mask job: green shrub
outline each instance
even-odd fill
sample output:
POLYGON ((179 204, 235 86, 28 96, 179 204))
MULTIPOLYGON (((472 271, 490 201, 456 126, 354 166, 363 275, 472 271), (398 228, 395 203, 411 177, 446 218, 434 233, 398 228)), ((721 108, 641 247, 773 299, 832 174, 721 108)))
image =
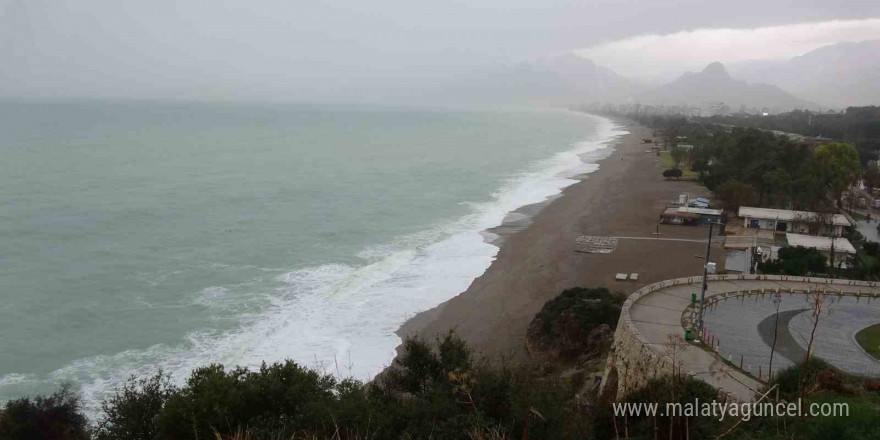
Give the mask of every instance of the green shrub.
MULTIPOLYGON (((615 418, 611 402, 602 402, 597 409, 593 426, 593 438, 604 439, 623 438, 624 429, 628 431, 629 438, 638 439, 656 438, 655 434, 659 434, 660 438, 689 438, 695 439, 714 438, 722 424, 716 418, 697 416, 689 417, 677 416, 650 417, 646 415, 615 418), (618 427, 615 434, 615 423, 618 427)), ((697 400, 710 403, 717 399, 718 391, 710 385, 700 380, 689 377, 675 377, 668 376, 651 379, 643 386, 632 391, 620 401, 638 404, 642 403, 659 404, 657 414, 659 415, 667 403, 677 402, 683 405, 688 403, 692 404, 697 400)))
POLYGON ((501 432, 518 437, 527 429, 531 439, 580 438, 576 426, 583 418, 571 418, 573 393, 567 382, 554 377, 547 377, 525 367, 508 368, 505 364, 475 358, 464 341, 450 332, 432 344, 416 338, 405 339, 400 355, 389 369, 370 384, 334 378, 300 366, 290 361, 263 366, 255 372, 241 367, 229 370, 218 364, 194 370, 183 386, 173 387, 164 373, 142 380, 132 379, 103 405, 103 416, 96 431, 95 440, 188 439, 212 439, 219 435, 225 438, 243 432, 253 438, 361 438, 390 439, 405 438, 462 439, 473 433, 501 432))
POLYGON ((681 169, 677 168, 672 168, 664 170, 662 174, 664 178, 669 179, 678 179, 682 177, 683 173, 681 169))
POLYGON ((802 422, 795 427, 800 434, 800 438, 838 440, 836 439, 859 440, 877 439, 878 435, 877 428, 880 421, 880 398, 869 396, 862 397, 824 397, 817 399, 814 403, 847 403, 849 412, 847 416, 812 417, 802 422))
POLYGON ((833 367, 829 364, 820 358, 812 357, 804 369, 804 363, 790 366, 779 371, 774 377, 774 384, 776 384, 780 393, 780 397, 790 399, 799 397, 802 381, 802 375, 805 371, 807 375, 806 382, 813 385, 819 372, 833 367))
POLYGON ((795 247, 787 246, 779 249, 777 259, 772 261, 759 263, 758 267, 760 272, 766 274, 779 274, 797 276, 803 276, 815 274, 826 274, 828 270, 827 259, 822 253, 815 249, 799 246, 795 247))
POLYGON ((878 256, 878 251, 880 251, 880 243, 869 241, 865 241, 862 246, 863 250, 870 256, 878 256))
POLYGON ((87 419, 81 412, 79 396, 72 392, 69 385, 62 385, 58 391, 49 396, 37 396, 32 399, 27 397, 7 402, 0 412, 0 439, 7 440, 85 440, 89 438, 87 431, 87 419))
POLYGON ((115 395, 102 403, 103 417, 99 420, 95 433, 95 438, 99 440, 150 440, 156 438, 159 432, 158 419, 169 397, 178 391, 170 382, 170 377, 161 371, 152 377, 140 379, 132 377, 119 389, 115 395))
POLYGON ((625 296, 618 293, 612 294, 605 288, 588 289, 584 288, 570 288, 546 303, 530 324, 527 331, 528 345, 531 352, 550 359, 575 360, 584 360, 598 357, 604 354, 610 346, 611 338, 617 323, 625 296))
POLYGON ((568 383, 557 378, 547 377, 526 367, 510 368, 503 363, 474 358, 464 342, 451 333, 438 339, 434 346, 419 339, 411 338, 404 341, 404 350, 392 367, 371 384, 368 391, 372 405, 383 412, 380 432, 391 438, 420 438, 453 439, 467 438, 466 432, 490 432, 503 425, 505 432, 518 438, 528 425, 529 438, 580 438, 573 434, 577 419, 569 419, 572 390, 568 383))
POLYGON ((275 432, 298 431, 321 432, 330 422, 328 408, 334 399, 334 393, 337 383, 334 378, 302 367, 292 361, 269 365, 263 364, 257 372, 238 367, 228 371, 221 365, 213 365, 195 370, 183 388, 169 397, 158 421, 161 431, 175 433, 195 431, 197 438, 211 438, 215 430, 229 433, 245 427, 260 436, 270 435, 275 432))

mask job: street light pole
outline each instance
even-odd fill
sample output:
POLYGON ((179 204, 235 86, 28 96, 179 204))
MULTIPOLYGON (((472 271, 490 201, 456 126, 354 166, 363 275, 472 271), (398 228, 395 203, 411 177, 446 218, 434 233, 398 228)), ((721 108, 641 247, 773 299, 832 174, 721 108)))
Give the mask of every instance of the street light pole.
POLYGON ((703 317, 705 294, 707 287, 707 283, 708 267, 710 255, 712 235, 715 223, 710 223, 709 236, 704 264, 704 268, 700 298, 700 307, 698 321, 699 328, 702 331, 704 323, 703 317))

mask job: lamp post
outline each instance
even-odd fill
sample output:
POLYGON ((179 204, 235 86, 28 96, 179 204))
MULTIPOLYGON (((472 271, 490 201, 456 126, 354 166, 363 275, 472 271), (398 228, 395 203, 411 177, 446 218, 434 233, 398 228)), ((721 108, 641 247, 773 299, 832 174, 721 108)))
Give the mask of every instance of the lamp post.
MULTIPOLYGON (((703 268, 704 268, 700 298, 700 306, 698 320, 698 325, 701 331, 703 329, 704 323, 703 318, 705 294, 707 287, 707 279, 711 246, 711 242, 713 233, 713 229, 716 223, 709 223, 710 228, 709 231, 709 236, 703 268)), ((717 224, 721 225, 720 220, 717 224)))

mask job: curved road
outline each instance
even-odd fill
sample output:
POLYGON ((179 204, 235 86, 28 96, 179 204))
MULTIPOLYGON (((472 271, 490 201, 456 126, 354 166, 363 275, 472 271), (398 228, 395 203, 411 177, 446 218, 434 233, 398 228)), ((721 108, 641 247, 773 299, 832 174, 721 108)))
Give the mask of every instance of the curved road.
MULTIPOLYGON (((858 331, 847 327, 853 311, 849 301, 858 306, 862 319, 848 327, 854 327, 873 321, 880 322, 880 299, 869 299, 863 295, 880 295, 880 288, 875 285, 849 285, 849 280, 837 280, 835 284, 828 284, 827 280, 815 278, 783 277, 729 276, 710 276, 707 293, 706 327, 719 345, 717 354, 691 345, 675 357, 683 363, 684 370, 743 401, 754 400, 754 393, 763 385, 756 377, 766 378, 770 351, 759 331, 759 323, 776 311, 771 299, 774 292, 780 291, 783 302, 782 311, 808 308, 805 295, 796 293, 808 290, 827 292, 828 303, 846 304, 847 308, 830 306, 831 313, 821 319, 818 334, 828 336, 816 338, 816 354, 827 358, 830 353, 839 352, 848 357, 858 350, 852 338, 844 336, 850 331, 858 331), (746 313, 744 308, 730 307, 736 303, 745 304, 752 301, 759 305, 749 308, 752 313, 746 313), (722 361, 739 366, 741 356, 744 370, 749 371, 754 377, 747 375, 722 361), (860 295, 860 298, 841 299, 837 293, 860 295)), ((700 295, 700 277, 694 277, 658 289, 634 299, 629 311, 632 324, 658 354, 665 357, 670 356, 669 337, 675 335, 684 336, 683 323, 692 322, 691 294, 700 295)), ((801 313, 785 317, 790 319, 791 338, 804 348, 801 340, 801 313)), ((880 375, 880 363, 866 358, 865 369, 861 374, 880 375)), ((773 371, 792 363, 778 349, 774 355, 773 371)), ((789 340, 784 351, 791 356, 798 352, 789 340)), ((840 365, 844 370, 853 371, 845 365, 840 365)))

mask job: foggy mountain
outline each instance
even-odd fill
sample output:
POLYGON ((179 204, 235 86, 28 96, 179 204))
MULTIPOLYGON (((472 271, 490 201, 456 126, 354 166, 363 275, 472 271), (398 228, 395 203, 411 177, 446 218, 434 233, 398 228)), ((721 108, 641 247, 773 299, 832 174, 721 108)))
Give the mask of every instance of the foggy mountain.
POLYGON ((880 40, 874 40, 857 43, 840 43, 823 47, 786 61, 757 61, 740 63, 730 67, 735 75, 749 81, 759 80, 780 86, 800 96, 827 106, 841 107, 867 105, 876 105, 880 100, 880 46, 880 40))
POLYGON ((636 100, 642 103, 660 105, 681 105, 702 106, 709 103, 724 103, 734 112, 742 106, 749 108, 767 108, 773 111, 783 111, 795 109, 807 109, 818 108, 818 105, 799 98, 773 85, 762 83, 750 83, 732 78, 721 62, 714 62, 698 73, 688 72, 666 85, 635 95, 636 100))
POLYGON ((500 67, 489 68, 474 72, 459 79, 443 88, 439 94, 442 100, 452 99, 459 103, 494 104, 573 105, 596 101, 607 101, 620 102, 645 89, 640 83, 621 76, 610 69, 601 66, 590 60, 574 54, 564 54, 500 67))

